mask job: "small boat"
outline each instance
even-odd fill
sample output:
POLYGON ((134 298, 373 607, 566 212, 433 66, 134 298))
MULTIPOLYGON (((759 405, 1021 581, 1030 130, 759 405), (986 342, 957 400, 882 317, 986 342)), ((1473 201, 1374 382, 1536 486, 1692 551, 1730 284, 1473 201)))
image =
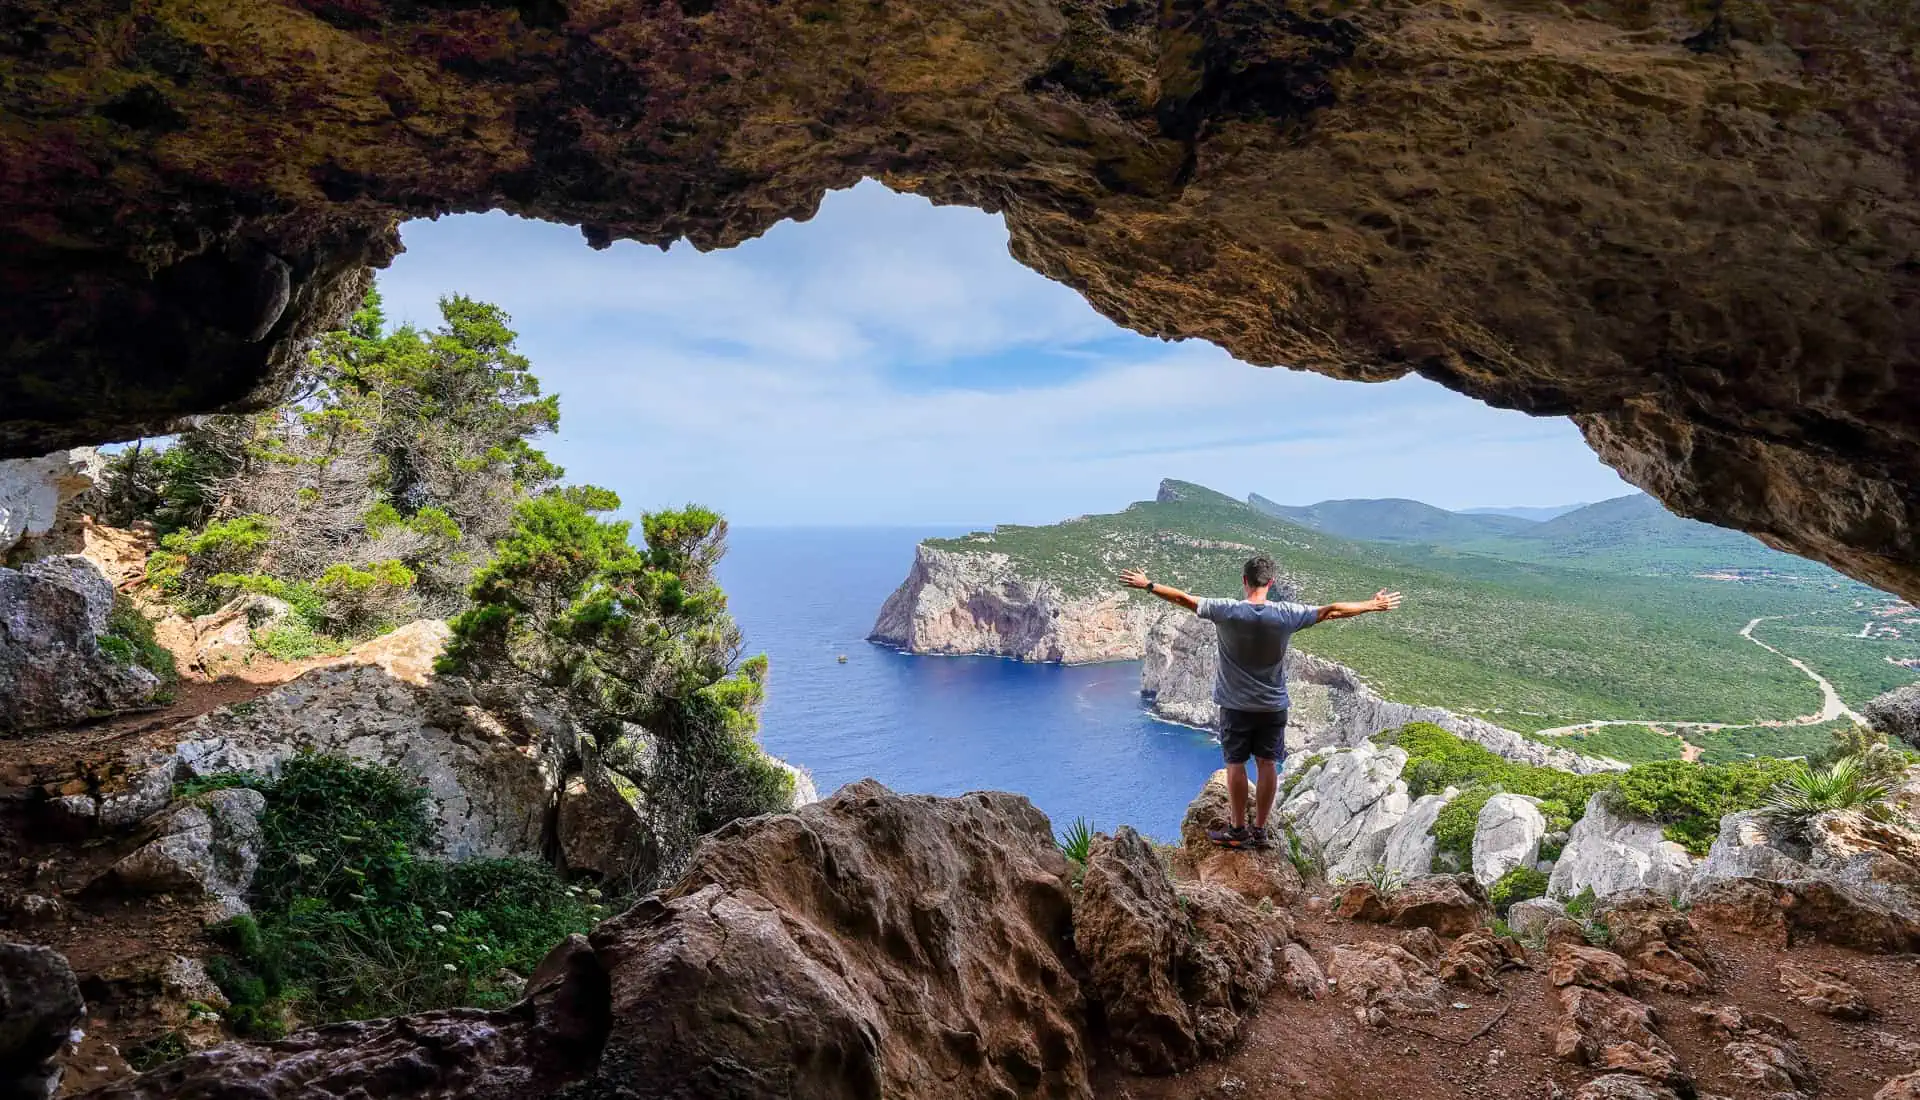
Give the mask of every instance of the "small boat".
POLYGON ((844 664, 848 662, 848 656, 844 654, 840 654, 837 659, 838 663, 844 664))

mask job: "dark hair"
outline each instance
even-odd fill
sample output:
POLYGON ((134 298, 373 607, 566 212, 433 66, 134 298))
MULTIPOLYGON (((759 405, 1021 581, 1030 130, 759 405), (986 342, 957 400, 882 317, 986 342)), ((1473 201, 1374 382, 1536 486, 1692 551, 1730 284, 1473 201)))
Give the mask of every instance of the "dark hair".
POLYGON ((1275 577, 1275 565, 1271 558, 1263 554, 1247 561, 1243 569, 1243 582, 1250 588, 1259 588, 1271 585, 1275 577))

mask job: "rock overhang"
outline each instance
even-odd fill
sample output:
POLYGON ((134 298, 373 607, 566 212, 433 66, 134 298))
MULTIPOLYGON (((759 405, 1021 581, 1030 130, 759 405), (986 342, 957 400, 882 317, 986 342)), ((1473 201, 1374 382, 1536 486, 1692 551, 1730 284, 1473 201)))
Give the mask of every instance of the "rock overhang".
POLYGON ((578 224, 591 245, 622 239, 723 248, 815 210, 823 192, 873 176, 898 189, 1003 213, 1016 259, 1079 290, 1107 316, 1144 334, 1211 339, 1243 360, 1371 381, 1417 373, 1497 406, 1573 417, 1601 457, 1679 512, 1740 528, 1906 596, 1920 586, 1920 97, 1911 67, 1920 14, 1894 7, 1809 0, 1609 0, 1572 7, 1494 0, 1449 4, 1276 0, 969 0, 517 0, 302 0, 102 4, 15 0, 0 20, 0 454, 22 455, 164 430, 179 416, 270 402, 306 338, 335 323, 397 246, 400 219, 490 209, 578 224))

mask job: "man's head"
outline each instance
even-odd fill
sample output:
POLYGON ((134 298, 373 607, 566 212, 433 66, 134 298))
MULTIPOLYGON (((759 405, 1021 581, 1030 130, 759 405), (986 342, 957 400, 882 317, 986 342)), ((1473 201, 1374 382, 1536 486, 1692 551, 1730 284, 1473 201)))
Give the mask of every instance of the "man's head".
POLYGON ((1266 591, 1273 583, 1275 576, 1275 565, 1271 558, 1261 554, 1247 561, 1243 569, 1243 583, 1246 593, 1250 597, 1266 591))

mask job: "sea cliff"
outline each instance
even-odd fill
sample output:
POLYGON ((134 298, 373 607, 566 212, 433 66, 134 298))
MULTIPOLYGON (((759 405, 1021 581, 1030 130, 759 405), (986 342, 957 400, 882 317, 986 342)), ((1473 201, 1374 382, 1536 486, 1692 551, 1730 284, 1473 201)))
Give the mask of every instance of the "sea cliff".
POLYGON ((1140 659, 1148 631, 1171 610, 1118 591, 1073 596, 1055 582, 1022 576, 1004 553, 957 552, 921 545, 907 578, 884 604, 868 640, 918 654, 999 656, 1034 662, 1086 663, 1140 659))
MULTIPOLYGON (((1296 649, 1288 655, 1288 683, 1291 702, 1287 741, 1291 753, 1300 754, 1361 744, 1374 734, 1413 722, 1430 722, 1511 760, 1583 774, 1623 769, 1619 762, 1583 755, 1525 738, 1519 733, 1480 719, 1435 707, 1417 706, 1381 698, 1352 668, 1296 649)), ((1188 615, 1164 618, 1150 630, 1142 659, 1141 692, 1153 714, 1166 720, 1202 728, 1214 728, 1216 717, 1210 694, 1214 668, 1218 658, 1216 635, 1212 624, 1188 615)))

